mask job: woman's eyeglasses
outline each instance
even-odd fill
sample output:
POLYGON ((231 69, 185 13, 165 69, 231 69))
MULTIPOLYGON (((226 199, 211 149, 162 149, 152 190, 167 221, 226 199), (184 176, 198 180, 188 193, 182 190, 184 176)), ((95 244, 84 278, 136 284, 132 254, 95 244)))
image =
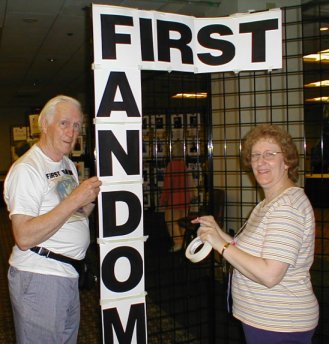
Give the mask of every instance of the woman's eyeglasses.
POLYGON ((258 161, 261 156, 265 161, 269 161, 274 160, 277 154, 281 153, 283 152, 275 152, 269 151, 265 151, 262 153, 251 153, 250 158, 252 162, 254 162, 258 161))

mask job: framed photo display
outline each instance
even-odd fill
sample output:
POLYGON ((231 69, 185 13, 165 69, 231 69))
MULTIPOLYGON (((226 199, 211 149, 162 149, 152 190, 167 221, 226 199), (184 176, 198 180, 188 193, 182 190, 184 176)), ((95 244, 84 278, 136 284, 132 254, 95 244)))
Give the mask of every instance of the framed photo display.
POLYGON ((12 140, 13 142, 22 141, 27 141, 28 137, 28 127, 22 126, 15 126, 13 127, 12 128, 12 140))
POLYGON ((198 127, 200 124, 200 113, 191 113, 187 114, 187 126, 190 128, 198 128, 198 127))
POLYGON ((167 149, 166 148, 166 131, 161 129, 162 130, 157 130, 155 134, 155 139, 153 142, 153 155, 158 157, 162 157, 166 156, 167 149))
POLYGON ((81 136, 78 136, 74 147, 72 152, 72 156, 76 157, 80 157, 84 152, 84 143, 83 136, 79 135, 81 136))
POLYGON ((166 127, 166 122, 165 124, 166 116, 165 114, 159 114, 161 115, 156 115, 153 117, 152 118, 154 121, 154 126, 155 130, 164 130, 166 127))
POLYGON ((172 128, 175 129, 182 129, 184 124, 184 119, 183 114, 176 114, 178 115, 173 115, 172 118, 172 128))
POLYGON ((30 114, 29 117, 30 134, 33 138, 33 136, 39 136, 40 134, 40 130, 38 121, 39 119, 39 114, 30 114))
POLYGON ((192 137, 191 139, 190 137, 187 143, 187 154, 190 156, 196 156, 200 154, 200 150, 198 137, 192 137))
POLYGON ((85 166, 84 161, 75 161, 74 163, 76 167, 78 175, 79 180, 80 182, 84 180, 85 178, 85 166))

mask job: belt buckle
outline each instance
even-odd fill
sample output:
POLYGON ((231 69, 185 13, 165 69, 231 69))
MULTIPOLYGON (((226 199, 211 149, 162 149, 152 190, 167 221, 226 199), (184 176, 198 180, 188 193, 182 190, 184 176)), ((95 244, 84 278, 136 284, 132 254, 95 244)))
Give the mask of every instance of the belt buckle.
POLYGON ((39 251, 38 252, 39 255, 44 256, 48 258, 50 253, 51 252, 43 247, 40 247, 39 251))

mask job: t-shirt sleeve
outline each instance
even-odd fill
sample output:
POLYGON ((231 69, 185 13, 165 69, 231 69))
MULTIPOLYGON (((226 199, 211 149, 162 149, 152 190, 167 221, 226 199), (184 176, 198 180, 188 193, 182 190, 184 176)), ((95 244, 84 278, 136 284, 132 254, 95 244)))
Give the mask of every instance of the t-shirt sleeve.
POLYGON ((8 177, 6 183, 5 196, 10 216, 16 214, 20 214, 32 216, 38 216, 42 199, 44 181, 42 180, 40 176, 30 165, 21 163, 15 166, 8 177))
POLYGON ((298 253, 302 245, 304 232, 304 216, 290 205, 281 206, 272 212, 267 219, 266 233, 262 253, 263 258, 276 260, 287 263, 293 266, 296 264, 298 253))

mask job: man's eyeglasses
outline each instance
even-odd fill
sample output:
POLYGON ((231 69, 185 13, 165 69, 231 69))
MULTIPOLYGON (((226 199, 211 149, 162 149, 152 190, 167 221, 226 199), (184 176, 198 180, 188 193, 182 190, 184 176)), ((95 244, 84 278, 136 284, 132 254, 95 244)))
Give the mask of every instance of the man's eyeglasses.
POLYGON ((262 153, 251 153, 250 158, 252 162, 254 162, 258 161, 261 156, 265 161, 269 161, 274 160, 277 154, 281 153, 283 152, 277 152, 265 151, 262 153))

